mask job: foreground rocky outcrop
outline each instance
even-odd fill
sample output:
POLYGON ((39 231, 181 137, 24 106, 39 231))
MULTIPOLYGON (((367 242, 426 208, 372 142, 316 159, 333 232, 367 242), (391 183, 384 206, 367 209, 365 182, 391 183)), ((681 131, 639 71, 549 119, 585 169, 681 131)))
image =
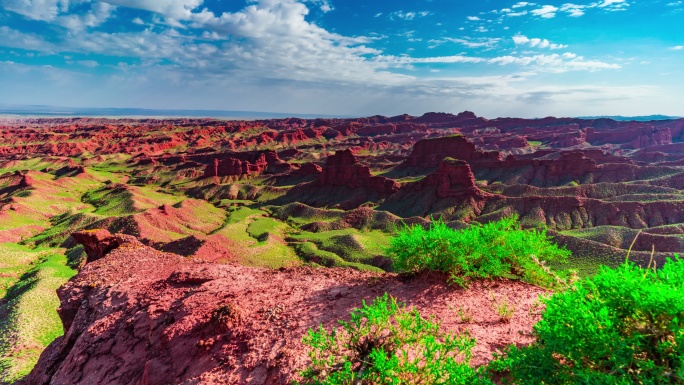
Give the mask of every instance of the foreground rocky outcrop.
MULTIPOLYGON (((43 353, 36 367, 21 383, 26 384, 253 384, 289 384, 307 364, 307 355, 301 339, 308 329, 322 324, 326 327, 336 326, 336 320, 347 318, 351 309, 386 292, 417 308, 425 315, 434 315, 443 322, 443 327, 454 332, 468 331, 479 342, 474 351, 473 364, 478 365, 490 360, 492 352, 512 343, 523 344, 533 341, 529 333, 540 315, 534 304, 543 290, 518 282, 501 281, 475 283, 468 291, 446 286, 441 276, 420 276, 408 279, 389 274, 379 274, 346 269, 315 269, 307 267, 273 270, 209 263, 161 252, 145 246, 128 237, 122 237, 123 242, 100 258, 86 265, 79 273, 58 291, 61 305, 58 311, 64 325, 65 335, 54 341, 43 353), (510 324, 501 322, 493 306, 493 299, 506 298, 516 309, 510 324), (458 315, 457 309, 467 309, 473 321, 463 322, 458 315)), ((85 240, 90 250, 105 250, 117 236, 101 236, 101 246, 85 240)))

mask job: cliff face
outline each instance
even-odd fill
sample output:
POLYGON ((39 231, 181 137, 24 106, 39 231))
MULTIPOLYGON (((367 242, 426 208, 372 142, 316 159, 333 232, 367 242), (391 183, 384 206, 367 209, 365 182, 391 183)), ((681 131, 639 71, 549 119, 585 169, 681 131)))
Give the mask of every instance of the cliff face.
POLYGON ((345 186, 351 189, 365 188, 384 195, 389 195, 397 191, 399 187, 397 183, 390 179, 372 175, 369 167, 358 163, 353 153, 349 150, 337 151, 334 155, 328 157, 322 172, 317 181, 318 186, 345 186))
POLYGON ((419 216, 424 216, 434 213, 442 212, 452 219, 468 221, 481 213, 487 201, 502 198, 495 195, 484 192, 477 187, 474 176, 467 161, 450 158, 445 158, 440 163, 436 170, 418 181, 404 184, 398 192, 387 199, 378 209, 387 210, 402 217, 419 216), (463 215, 452 216, 454 210, 464 211, 463 215))
POLYGON ((486 194, 481 191, 475 184, 475 178, 467 162, 450 158, 446 158, 440 163, 439 168, 423 179, 419 188, 425 189, 435 185, 437 197, 442 198, 452 197, 469 198, 483 198, 486 194))
POLYGON ((490 152, 486 151, 477 150, 475 145, 467 140, 463 135, 453 135, 445 137, 427 139, 419 141, 415 144, 411 153, 406 159, 401 166, 403 167, 432 168, 438 167, 442 160, 446 158, 451 158, 463 160, 469 163, 481 160, 488 160, 499 161, 502 159, 500 154, 494 150, 490 152))
POLYGON ((190 157, 191 160, 210 163, 206 166, 203 177, 233 177, 238 178, 248 176, 255 176, 260 175, 269 171, 276 172, 286 172, 292 169, 292 166, 280 159, 275 151, 264 151, 266 152, 226 154, 218 154, 213 158, 204 155, 200 156, 190 157))
MULTIPOLYGON (((530 343, 532 326, 540 317, 530 312, 542 290, 519 282, 502 282, 491 288, 476 282, 468 291, 448 289, 443 278, 420 276, 408 281, 391 274, 380 274, 347 269, 317 269, 305 267, 276 270, 260 269, 233 265, 193 262, 174 254, 162 253, 125 238, 120 245, 86 266, 58 291, 61 304, 59 311, 66 332, 44 351, 38 363, 22 384, 84 385, 89 384, 159 385, 164 384, 290 384, 308 363, 308 356, 301 340, 309 328, 339 326, 337 319, 347 319, 351 309, 386 292, 427 314, 436 315, 445 330, 457 331, 461 326, 457 314, 444 305, 468 306, 479 323, 469 324, 470 336, 478 340, 472 361, 476 366, 487 362, 496 346, 530 343), (499 317, 491 306, 491 295, 516 299, 516 311, 510 323, 497 322, 499 317)), ((104 250, 104 246, 89 241, 85 242, 89 249, 104 250)))

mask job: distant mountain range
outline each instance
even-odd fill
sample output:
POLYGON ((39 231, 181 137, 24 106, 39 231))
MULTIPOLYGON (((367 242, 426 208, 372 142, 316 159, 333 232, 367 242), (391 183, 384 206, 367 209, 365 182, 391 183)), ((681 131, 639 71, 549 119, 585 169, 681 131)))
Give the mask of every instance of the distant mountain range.
POLYGON ((583 119, 610 119, 618 121, 638 121, 642 122, 646 121, 665 120, 674 120, 682 118, 676 116, 658 115, 636 116, 622 116, 618 115, 616 116, 582 116, 576 118, 583 119))
POLYGON ((177 117, 247 119, 261 119, 294 117, 311 119, 312 118, 347 118, 352 116, 316 114, 306 114, 271 112, 247 111, 207 110, 187 110, 128 108, 85 108, 63 107, 40 105, 0 105, 0 115, 36 116, 41 117, 77 117, 82 116, 95 117, 177 117))
MULTIPOLYGON (((309 119, 320 118, 353 118, 357 116, 343 115, 311 114, 255 111, 211 110, 176 109, 115 108, 64 107, 43 105, 0 105, 0 116, 5 115, 43 117, 133 117, 148 118, 152 117, 175 118, 207 118, 230 119, 279 119, 293 117, 309 119)), ((680 119, 681 117, 656 114, 644 116, 579 116, 578 119, 610 119, 618 121, 638 121, 671 120, 680 119)))

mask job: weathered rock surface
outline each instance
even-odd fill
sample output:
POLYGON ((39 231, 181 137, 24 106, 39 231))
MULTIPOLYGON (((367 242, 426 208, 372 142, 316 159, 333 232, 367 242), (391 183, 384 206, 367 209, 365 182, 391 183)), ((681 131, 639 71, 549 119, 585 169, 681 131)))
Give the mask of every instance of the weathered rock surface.
MULTIPOLYGON (((322 324, 325 328, 338 327, 337 319, 347 319, 351 309, 385 292, 442 321, 442 328, 456 333, 466 328, 479 343, 473 350, 473 365, 480 365, 491 359, 493 351, 509 344, 530 344, 532 326, 540 317, 534 306, 543 290, 519 282, 505 281, 473 284, 469 290, 456 290, 445 285, 444 277, 422 276, 407 280, 395 276, 344 269, 315 269, 306 267, 278 270, 258 269, 234 265, 191 262, 174 254, 163 253, 137 243, 127 241, 100 259, 88 264, 73 278, 57 291, 62 305, 58 310, 66 331, 44 351, 36 367, 21 383, 26 384, 136 384, 289 384, 308 363, 308 357, 301 341, 308 329, 322 324), (510 298, 516 310, 510 323, 502 323, 491 304, 491 296, 510 298), (452 308, 470 308, 473 322, 464 326, 452 308)), ((91 245, 100 251, 105 246, 91 245)))
POLYGON ((492 160, 496 161, 501 159, 501 155, 495 151, 490 152, 477 150, 476 146, 470 142, 462 135, 453 135, 451 136, 427 139, 419 141, 414 145, 411 153, 406 159, 401 166, 406 168, 410 167, 417 168, 433 168, 438 167, 442 160, 446 158, 451 158, 463 160, 469 163, 479 161, 483 159, 492 160))
POLYGON ((372 175, 369 167, 358 163, 353 153, 349 150, 337 151, 334 155, 328 157, 322 172, 317 181, 318 186, 345 186, 351 189, 363 188, 368 189, 383 195, 390 195, 399 190, 399 185, 391 179, 372 175))
POLYGON ((120 234, 112 235, 107 229, 95 229, 76 232, 71 235, 75 241, 83 245, 87 256, 86 263, 93 262, 100 259, 113 250, 126 243, 133 245, 139 244, 136 238, 132 236, 124 234, 120 234))

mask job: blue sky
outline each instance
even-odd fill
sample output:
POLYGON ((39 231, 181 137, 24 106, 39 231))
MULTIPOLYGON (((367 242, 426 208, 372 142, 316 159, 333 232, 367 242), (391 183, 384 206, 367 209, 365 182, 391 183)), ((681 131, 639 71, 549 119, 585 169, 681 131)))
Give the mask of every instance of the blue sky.
POLYGON ((379 1, 335 0, 0 0, 0 104, 42 104, 73 107, 129 107, 175 109, 211 109, 359 115, 472 111, 485 117, 510 116, 529 117, 554 116, 671 114, 684 115, 684 7, 683 1, 592 0, 524 2, 513 1, 409 0, 379 1))

